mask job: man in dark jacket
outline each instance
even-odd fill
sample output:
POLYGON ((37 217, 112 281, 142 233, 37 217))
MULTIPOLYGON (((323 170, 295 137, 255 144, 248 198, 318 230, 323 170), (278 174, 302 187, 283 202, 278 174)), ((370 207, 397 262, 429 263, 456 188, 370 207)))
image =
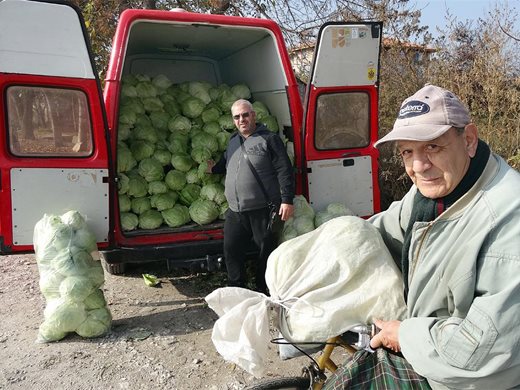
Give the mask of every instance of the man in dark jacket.
POLYGON ((208 169, 213 173, 226 173, 225 193, 229 208, 225 215, 224 232, 224 252, 229 286, 246 287, 246 254, 251 238, 260 249, 259 257, 256 268, 256 286, 258 291, 266 293, 265 272, 268 257, 278 244, 275 234, 267 229, 269 221, 269 211, 268 202, 277 205, 279 219, 285 221, 292 216, 295 186, 292 166, 282 141, 278 134, 271 132, 262 124, 256 124, 256 115, 249 101, 241 99, 233 104, 231 111, 237 132, 231 136, 227 149, 218 163, 208 162, 208 169), (247 160, 248 158, 263 186, 263 191, 247 160))

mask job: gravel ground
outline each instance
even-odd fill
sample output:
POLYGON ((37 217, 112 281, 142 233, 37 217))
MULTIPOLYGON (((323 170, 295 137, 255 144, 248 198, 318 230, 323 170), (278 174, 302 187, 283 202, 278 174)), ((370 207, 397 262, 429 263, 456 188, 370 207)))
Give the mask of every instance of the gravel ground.
MULTIPOLYGON (((40 292, 38 269, 33 255, 0 256, 0 389, 177 389, 188 390, 213 389, 241 389, 255 380, 252 376, 234 364, 225 361, 216 351, 211 340, 212 327, 217 317, 204 301, 205 296, 224 282, 224 274, 218 273, 197 275, 179 271, 167 271, 164 265, 132 267, 123 275, 111 275, 106 272, 103 290, 113 317, 112 329, 106 336, 95 339, 84 339, 74 333, 57 342, 45 344, 36 343, 38 328, 43 320, 44 299, 40 292), (160 288, 146 287, 141 276, 143 272, 156 274, 161 280, 160 288)), ((307 356, 284 361, 278 358, 276 345, 271 345, 266 377, 299 375, 301 368, 309 363, 307 356)))

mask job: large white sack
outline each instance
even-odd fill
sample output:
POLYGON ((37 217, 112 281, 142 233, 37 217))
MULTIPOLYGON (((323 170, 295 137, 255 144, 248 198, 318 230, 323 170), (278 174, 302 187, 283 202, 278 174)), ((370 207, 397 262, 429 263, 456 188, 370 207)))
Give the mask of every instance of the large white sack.
POLYGON ((248 290, 230 287, 217 289, 206 297, 208 304, 220 317, 214 325, 212 339, 218 352, 227 360, 235 363, 253 375, 262 377, 270 339, 268 310, 270 306, 285 307, 280 329, 286 339, 297 342, 322 341, 345 332, 358 324, 372 323, 374 319, 402 319, 405 314, 405 305, 402 292, 403 286, 400 273, 383 242, 376 228, 361 218, 350 216, 331 219, 315 230, 281 244, 270 256, 267 264, 266 279, 271 297, 248 290))
POLYGON ((375 319, 400 319, 406 314, 401 273, 395 264, 378 231, 373 225, 361 218, 353 216, 343 216, 328 221, 315 230, 280 245, 269 257, 266 273, 266 281, 272 298, 276 300, 287 300, 295 297, 300 298, 291 303, 291 309, 285 317, 286 329, 282 329, 284 336, 292 341, 322 341, 342 333, 360 323, 371 323, 375 319))

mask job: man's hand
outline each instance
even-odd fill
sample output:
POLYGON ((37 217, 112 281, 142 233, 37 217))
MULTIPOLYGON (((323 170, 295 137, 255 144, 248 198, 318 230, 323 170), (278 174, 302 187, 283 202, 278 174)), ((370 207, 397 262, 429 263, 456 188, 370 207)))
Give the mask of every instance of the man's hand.
POLYGON ((291 204, 282 203, 279 210, 279 214, 281 218, 282 221, 286 221, 287 220, 293 215, 294 211, 294 206, 291 204))
POLYGON ((210 159, 211 160, 207 160, 207 168, 206 173, 212 173, 212 170, 215 165, 216 164, 214 160, 210 159))
POLYGON ((400 352, 401 348, 399 342, 398 335, 401 322, 396 320, 390 321, 375 320, 374 322, 377 327, 381 329, 380 332, 373 337, 370 342, 370 346, 373 350, 382 346, 383 346, 392 350, 395 352, 400 352))

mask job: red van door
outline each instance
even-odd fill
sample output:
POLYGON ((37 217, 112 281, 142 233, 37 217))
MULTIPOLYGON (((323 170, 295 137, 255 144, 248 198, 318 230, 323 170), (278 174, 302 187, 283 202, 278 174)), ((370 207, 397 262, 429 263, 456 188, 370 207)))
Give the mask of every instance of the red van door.
POLYGON ((307 90, 305 124, 303 132, 303 144, 305 160, 301 169, 306 175, 309 201, 315 210, 321 210, 331 203, 339 202, 348 207, 355 215, 366 217, 380 211, 380 201, 377 164, 378 152, 372 145, 377 140, 378 126, 378 95, 379 59, 382 31, 382 22, 358 22, 356 23, 327 23, 322 26, 319 32, 309 84, 307 90))
POLYGON ((75 7, 62 3, 10 0, 0 2, 0 107, 2 120, 0 124, 0 242, 0 254, 32 251, 34 225, 46 214, 60 215, 70 210, 80 211, 95 234, 100 247, 107 247, 109 240, 109 164, 104 110, 100 85, 92 58, 82 17, 75 7))

